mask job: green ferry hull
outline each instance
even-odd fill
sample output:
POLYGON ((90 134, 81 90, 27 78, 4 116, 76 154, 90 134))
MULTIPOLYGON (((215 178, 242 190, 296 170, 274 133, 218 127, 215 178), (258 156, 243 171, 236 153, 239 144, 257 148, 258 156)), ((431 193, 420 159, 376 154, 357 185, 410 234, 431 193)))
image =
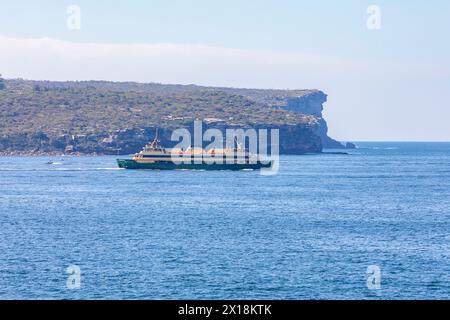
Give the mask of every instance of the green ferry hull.
POLYGON ((130 159, 117 159, 118 167, 126 169, 136 169, 159 170, 231 170, 235 171, 242 170, 257 170, 263 168, 267 168, 271 167, 271 163, 264 164, 259 161, 256 163, 247 163, 243 164, 237 163, 233 163, 229 164, 225 163, 182 163, 178 164, 171 161, 157 161, 149 163, 140 163, 134 160, 130 159))

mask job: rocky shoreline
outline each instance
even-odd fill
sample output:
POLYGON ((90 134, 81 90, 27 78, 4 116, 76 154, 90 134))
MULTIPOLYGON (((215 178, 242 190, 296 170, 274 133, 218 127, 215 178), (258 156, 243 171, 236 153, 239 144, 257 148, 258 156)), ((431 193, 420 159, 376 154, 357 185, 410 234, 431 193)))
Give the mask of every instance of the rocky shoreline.
POLYGON ((103 156, 107 154, 91 153, 82 153, 78 152, 72 153, 50 152, 28 151, 5 151, 1 152, 0 150, 0 157, 70 157, 68 156, 84 157, 103 156))
POLYGON ((351 148, 351 143, 346 146, 328 136, 328 127, 323 115, 323 105, 327 100, 327 95, 319 90, 279 90, 243 89, 151 84, 97 82, 93 81, 81 82, 57 82, 14 79, 5 81, 6 87, 0 91, 0 156, 61 156, 65 155, 84 156, 131 154, 137 152, 154 137, 158 128, 161 143, 170 149, 176 142, 170 140, 173 130, 179 128, 188 129, 192 135, 194 119, 204 121, 204 129, 213 128, 224 132, 228 129, 279 129, 280 136, 279 147, 280 154, 296 154, 319 153, 324 149, 342 149, 351 148))

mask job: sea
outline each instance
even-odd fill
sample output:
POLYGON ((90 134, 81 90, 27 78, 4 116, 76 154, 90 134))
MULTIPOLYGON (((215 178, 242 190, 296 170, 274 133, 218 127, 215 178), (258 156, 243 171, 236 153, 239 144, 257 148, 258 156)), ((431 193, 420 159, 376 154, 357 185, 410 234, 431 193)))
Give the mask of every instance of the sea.
POLYGON ((84 157, 0 157, 0 299, 450 299, 450 143, 359 142, 356 150, 348 150, 348 154, 328 154, 281 156, 279 174, 265 177, 257 171, 138 171, 118 169, 115 156, 84 157))

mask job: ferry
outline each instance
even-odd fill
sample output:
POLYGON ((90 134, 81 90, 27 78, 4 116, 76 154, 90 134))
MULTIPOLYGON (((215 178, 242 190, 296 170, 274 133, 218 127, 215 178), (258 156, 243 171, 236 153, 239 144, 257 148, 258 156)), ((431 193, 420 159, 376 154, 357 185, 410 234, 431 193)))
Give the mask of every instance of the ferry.
POLYGON ((130 169, 169 170, 255 170, 263 168, 270 168, 273 161, 264 161, 257 155, 252 154, 238 144, 236 148, 229 148, 219 149, 213 148, 209 150, 205 150, 197 147, 190 147, 185 150, 178 148, 166 148, 161 145, 157 134, 153 141, 145 146, 140 152, 135 154, 131 159, 117 159, 119 168, 130 169))

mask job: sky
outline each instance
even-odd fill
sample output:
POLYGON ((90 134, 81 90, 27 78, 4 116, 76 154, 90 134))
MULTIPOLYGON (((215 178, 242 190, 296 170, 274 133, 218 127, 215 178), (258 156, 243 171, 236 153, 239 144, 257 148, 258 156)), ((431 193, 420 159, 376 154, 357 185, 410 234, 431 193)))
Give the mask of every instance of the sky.
POLYGON ((297 89, 320 89, 329 95, 324 114, 329 126, 331 136, 342 141, 386 140, 395 141, 450 141, 450 9, 450 1, 444 0, 425 1, 415 0, 326 0, 312 1, 290 0, 221 0, 160 0, 130 0, 126 1, 100 0, 58 0, 10 1, 0 0, 0 73, 6 78, 61 80, 104 80, 173 83, 239 87, 297 89), (73 5, 80 10, 79 16, 68 8, 73 5))

